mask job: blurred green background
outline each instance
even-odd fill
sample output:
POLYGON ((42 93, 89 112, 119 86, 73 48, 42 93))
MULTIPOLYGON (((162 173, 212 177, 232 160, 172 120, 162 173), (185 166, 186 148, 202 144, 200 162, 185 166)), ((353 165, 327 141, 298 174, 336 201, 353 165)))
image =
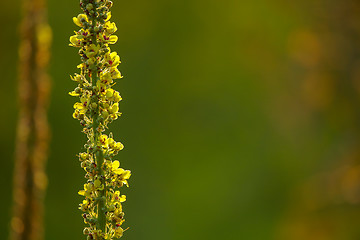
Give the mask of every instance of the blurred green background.
MULTIPOLYGON (((122 166, 132 171, 129 188, 124 190, 128 200, 124 205, 126 217, 125 227, 130 226, 123 239, 169 240, 186 239, 312 240, 351 240, 360 238, 360 88, 360 3, 354 0, 254 1, 227 0, 221 1, 189 0, 115 1, 112 16, 118 27, 119 42, 111 48, 121 56, 122 62, 119 68, 124 76, 115 87, 124 99, 121 105, 122 117, 110 126, 116 139, 124 143, 125 148, 118 156, 122 166)), ((82 233, 83 223, 78 206, 81 198, 76 192, 82 188, 84 174, 75 155, 82 149, 85 139, 78 121, 72 119, 73 103, 77 100, 67 95, 75 86, 68 76, 77 71, 76 66, 80 61, 77 50, 68 46, 69 37, 76 28, 71 19, 81 11, 77 0, 48 0, 48 18, 53 31, 53 39, 51 65, 52 89, 49 117, 52 135, 47 171, 49 180, 45 207, 46 239, 84 239, 82 233)), ((20 1, 2 1, 1 6, 0 70, 2 74, 0 92, 1 109, 0 130, 0 150, 2 155, 0 212, 0 232, 4 239, 8 234, 12 195, 12 179, 17 112, 16 88, 20 14, 20 1)))

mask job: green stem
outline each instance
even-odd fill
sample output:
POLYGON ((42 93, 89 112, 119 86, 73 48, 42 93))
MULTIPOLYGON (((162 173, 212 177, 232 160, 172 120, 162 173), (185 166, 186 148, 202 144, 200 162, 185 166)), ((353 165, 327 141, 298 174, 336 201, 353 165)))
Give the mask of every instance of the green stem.
MULTIPOLYGON (((103 169, 104 157, 102 148, 100 146, 100 149, 96 149, 95 156, 95 160, 97 167, 97 176, 98 176, 101 183, 104 187, 104 189, 97 192, 99 193, 98 198, 99 199, 97 208, 98 210, 98 217, 97 221, 98 225, 98 229, 102 230, 105 234, 106 224, 106 213, 105 215, 106 209, 106 185, 104 173, 103 169)), ((94 118, 93 131, 94 137, 94 141, 98 146, 100 132, 97 129, 99 125, 99 123, 97 119, 98 115, 95 115, 94 118)))
MULTIPOLYGON (((98 229, 102 230, 103 233, 105 233, 106 227, 106 185, 104 173, 103 168, 104 158, 103 151, 100 147, 100 149, 96 149, 95 156, 95 161, 97 165, 97 170, 99 179, 104 187, 104 189, 99 191, 98 199, 99 199, 97 207, 98 213, 97 225, 98 229)), ((100 133, 97 129, 99 125, 99 108, 100 102, 98 97, 97 100, 97 106, 96 113, 93 117, 93 124, 94 144, 98 145, 100 133)), ((92 87, 96 86, 96 83, 98 79, 97 61, 95 61, 94 65, 90 67, 91 71, 91 75, 92 87)), ((96 33, 93 31, 96 26, 96 21, 94 17, 92 20, 92 27, 93 33, 92 42, 97 45, 96 33)))
POLYGON ((99 192, 98 211, 98 228, 104 232, 105 234, 106 224, 106 213, 105 215, 106 209, 106 189, 104 175, 102 167, 104 160, 104 158, 102 150, 101 150, 96 153, 96 158, 98 165, 98 169, 101 183, 104 185, 104 189, 100 191, 99 192))

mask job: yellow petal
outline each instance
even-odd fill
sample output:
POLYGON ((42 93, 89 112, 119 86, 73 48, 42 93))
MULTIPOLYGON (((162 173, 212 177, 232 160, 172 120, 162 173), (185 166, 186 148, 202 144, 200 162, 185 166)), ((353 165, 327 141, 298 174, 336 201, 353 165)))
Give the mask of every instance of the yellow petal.
POLYGON ((117 52, 112 52, 110 55, 111 59, 113 59, 117 56, 117 52))
POLYGON ((108 42, 109 40, 109 44, 115 44, 117 42, 118 38, 116 35, 112 35, 110 36, 108 42))
POLYGON ((115 145, 115 150, 121 151, 124 147, 124 146, 121 142, 117 142, 115 145))
POLYGON ((81 23, 81 19, 83 19, 88 22, 88 19, 86 15, 84 14, 80 14, 76 17, 73 17, 73 21, 77 26, 81 27, 84 25, 81 23))
POLYGON ((113 114, 117 112, 118 112, 119 108, 119 104, 118 103, 114 103, 111 108, 110 111, 110 113, 114 113, 113 114))
POLYGON ((77 102, 73 105, 74 109, 79 109, 79 110, 84 108, 83 104, 78 102, 77 102))
POLYGON ((113 160, 112 167, 114 169, 115 169, 119 168, 120 164, 119 161, 115 160, 114 162, 113 160))
POLYGON ((115 173, 119 175, 123 173, 124 171, 124 169, 120 168, 116 168, 118 169, 114 169, 114 173, 115 173))
POLYGON ((70 92, 69 91, 69 95, 74 96, 79 96, 79 94, 74 91, 70 92))
POLYGON ((78 37, 80 36, 74 35, 70 37, 69 40, 70 41, 72 45, 70 46, 80 46, 80 39, 78 37))
POLYGON ((104 20, 107 21, 111 18, 111 12, 108 12, 107 16, 108 17, 104 20))
POLYGON ((84 190, 80 190, 79 192, 78 190, 78 194, 84 196, 85 196, 85 191, 84 190))
POLYGON ((82 27, 81 23, 78 19, 77 17, 73 17, 73 21, 77 26, 82 27))
POLYGON ((131 175, 131 171, 130 170, 126 170, 124 174, 123 175, 124 180, 125 179, 129 179, 131 175))
POLYGON ((126 196, 125 195, 121 195, 120 200, 120 202, 125 202, 126 200, 126 196))
POLYGON ((126 185, 128 188, 129 186, 129 185, 127 181, 125 180, 123 180, 122 183, 126 185))

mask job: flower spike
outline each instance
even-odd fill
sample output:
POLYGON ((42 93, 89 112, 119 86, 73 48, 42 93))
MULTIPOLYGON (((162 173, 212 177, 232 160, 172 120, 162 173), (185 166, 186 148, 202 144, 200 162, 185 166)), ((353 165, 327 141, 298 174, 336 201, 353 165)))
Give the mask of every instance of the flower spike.
POLYGON ((77 193, 85 198, 79 205, 86 226, 83 232, 88 239, 105 240, 120 238, 125 230, 121 226, 125 220, 122 205, 126 200, 126 196, 120 193, 120 188, 124 185, 128 186, 128 180, 131 176, 131 172, 120 167, 120 162, 114 158, 124 147, 122 143, 114 141, 112 133, 106 134, 105 131, 110 123, 122 115, 119 111, 119 103, 122 99, 118 91, 111 87, 116 84, 115 80, 123 77, 117 67, 121 63, 120 58, 116 52, 111 52, 109 45, 117 43, 118 37, 114 34, 117 30, 116 23, 110 22, 111 14, 110 9, 113 4, 110 0, 80 0, 80 6, 84 12, 72 18, 74 23, 79 29, 69 39, 71 47, 79 48, 81 63, 77 66, 81 73, 75 73, 70 79, 79 85, 68 95, 80 98, 73 106, 74 110, 73 118, 78 119, 83 127, 83 132, 87 135, 88 141, 84 146, 86 151, 79 153, 80 166, 86 171, 85 177, 87 181, 82 189, 77 193))

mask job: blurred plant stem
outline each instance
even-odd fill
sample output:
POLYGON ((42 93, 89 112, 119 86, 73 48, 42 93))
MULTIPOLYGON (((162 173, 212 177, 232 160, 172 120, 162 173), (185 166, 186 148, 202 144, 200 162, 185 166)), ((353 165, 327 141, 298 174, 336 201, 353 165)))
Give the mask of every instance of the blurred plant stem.
POLYGON ((49 99, 50 85, 49 75, 46 72, 48 65, 50 55, 49 50, 51 44, 52 36, 51 29, 47 23, 46 6, 46 0, 23 0, 22 19, 20 32, 19 61, 18 95, 19 101, 19 111, 17 129, 15 161, 13 193, 13 209, 11 221, 10 240, 39 240, 43 239, 44 232, 43 223, 43 203, 47 182, 45 171, 49 138, 49 130, 46 113, 49 99))

